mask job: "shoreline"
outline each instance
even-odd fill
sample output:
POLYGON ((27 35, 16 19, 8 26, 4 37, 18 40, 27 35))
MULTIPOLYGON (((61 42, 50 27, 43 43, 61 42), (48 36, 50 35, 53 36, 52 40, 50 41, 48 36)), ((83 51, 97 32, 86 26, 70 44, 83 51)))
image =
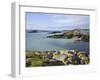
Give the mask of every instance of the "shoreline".
POLYGON ((68 65, 84 65, 89 64, 90 60, 89 55, 85 54, 85 52, 81 51, 69 50, 71 51, 67 50, 62 50, 58 51, 41 51, 43 52, 40 51, 26 52, 26 67, 31 67, 46 66, 53 66, 68 65))

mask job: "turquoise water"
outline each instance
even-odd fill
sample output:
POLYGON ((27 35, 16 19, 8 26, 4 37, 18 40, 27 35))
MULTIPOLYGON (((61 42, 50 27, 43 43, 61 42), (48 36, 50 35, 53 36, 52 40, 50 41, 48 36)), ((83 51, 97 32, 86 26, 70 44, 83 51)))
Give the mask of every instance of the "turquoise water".
POLYGON ((71 50, 77 50, 84 51, 88 53, 89 53, 89 42, 77 41, 72 40, 74 39, 61 39, 47 38, 48 35, 51 35, 47 32, 40 32, 36 33, 26 33, 26 51, 44 51, 57 50, 55 51, 64 49, 71 50))

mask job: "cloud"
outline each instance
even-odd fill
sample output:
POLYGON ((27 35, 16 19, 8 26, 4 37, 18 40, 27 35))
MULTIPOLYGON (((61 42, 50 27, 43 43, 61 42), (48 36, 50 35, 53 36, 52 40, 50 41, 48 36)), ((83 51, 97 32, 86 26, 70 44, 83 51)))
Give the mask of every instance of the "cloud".
POLYGON ((73 24, 80 23, 80 24, 84 22, 85 23, 87 23, 89 21, 88 18, 89 20, 88 16, 76 15, 52 15, 51 18, 51 20, 55 22, 55 23, 62 24, 73 24))

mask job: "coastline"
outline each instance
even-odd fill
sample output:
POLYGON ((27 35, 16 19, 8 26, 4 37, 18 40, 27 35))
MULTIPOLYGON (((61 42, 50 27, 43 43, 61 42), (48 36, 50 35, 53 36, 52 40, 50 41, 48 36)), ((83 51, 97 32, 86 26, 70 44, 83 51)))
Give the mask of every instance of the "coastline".
POLYGON ((26 67, 32 67, 47 66, 53 66, 68 65, 86 65, 90 63, 89 55, 85 54, 86 53, 82 51, 68 50, 61 50, 59 51, 30 51, 26 52, 26 67))

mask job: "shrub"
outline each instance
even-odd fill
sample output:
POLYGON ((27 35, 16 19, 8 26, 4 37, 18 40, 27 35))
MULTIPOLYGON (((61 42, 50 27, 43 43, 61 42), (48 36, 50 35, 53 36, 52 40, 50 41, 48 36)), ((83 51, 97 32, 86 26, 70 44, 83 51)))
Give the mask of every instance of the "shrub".
POLYGON ((81 38, 82 41, 84 41, 88 42, 89 40, 89 35, 82 35, 81 38))
POLYGON ((73 33, 70 33, 65 36, 69 39, 73 38, 73 33))

